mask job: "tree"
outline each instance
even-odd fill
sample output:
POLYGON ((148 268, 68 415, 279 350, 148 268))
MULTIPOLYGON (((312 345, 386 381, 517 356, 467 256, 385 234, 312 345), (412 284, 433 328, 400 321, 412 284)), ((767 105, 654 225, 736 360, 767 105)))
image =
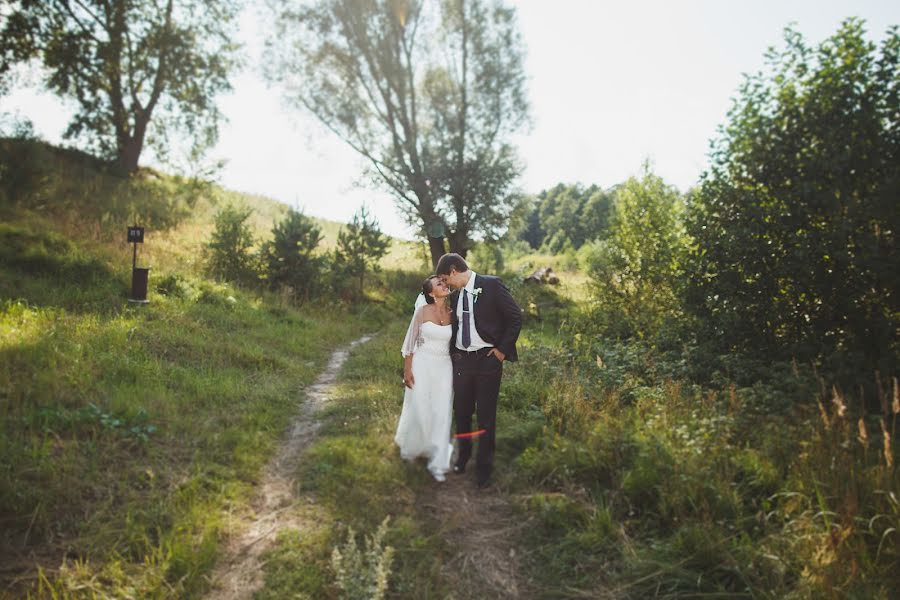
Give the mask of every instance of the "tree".
POLYGON ((541 208, 541 220, 544 228, 551 239, 544 242, 553 253, 561 252, 566 240, 571 247, 577 248, 583 243, 584 238, 580 216, 584 191, 582 186, 576 185, 561 188, 557 186, 558 193, 548 198, 541 208))
POLYGON ((0 80, 17 64, 37 59, 47 73, 46 87, 62 97, 74 99, 78 108, 64 136, 84 140, 93 151, 112 160, 123 173, 135 172, 145 144, 155 142, 163 155, 168 148, 171 133, 190 135, 195 155, 216 141, 220 113, 212 101, 217 94, 230 89, 228 73, 235 65, 235 44, 230 41, 230 28, 239 7, 235 0, 212 2, 202 0, 11 0, 6 8, 5 23, 0 34, 0 80))
POLYGON ((357 294, 363 290, 365 282, 365 275, 367 271, 377 271, 379 261, 387 252, 390 242, 390 238, 381 232, 377 220, 368 213, 364 205, 354 215, 350 223, 339 231, 337 248, 335 254, 335 262, 341 277, 347 276, 358 280, 357 294))
POLYGON ((289 286, 297 297, 308 297, 317 290, 319 277, 322 266, 322 259, 313 254, 323 238, 321 230, 312 219, 300 212, 291 209, 284 219, 274 225, 272 231, 273 239, 265 244, 262 250, 263 261, 266 266, 266 273, 271 287, 289 286))
POLYGON ((583 232, 583 243, 597 239, 601 239, 608 235, 610 216, 615 200, 615 188, 608 190, 603 190, 596 186, 590 186, 581 207, 579 217, 583 232))
POLYGON ((529 197, 527 200, 527 210, 521 230, 518 232, 517 239, 524 241, 533 249, 538 249, 541 245, 546 234, 541 224, 539 208, 539 200, 535 197, 529 197))
POLYGON ((212 275, 223 280, 247 284, 256 281, 255 257, 250 251, 254 244, 253 234, 247 220, 253 212, 250 208, 229 205, 219 211, 215 217, 215 229, 207 246, 209 253, 208 267, 212 275))
POLYGON ((288 100, 309 111, 366 160, 374 182, 388 189, 410 223, 418 226, 422 235, 428 236, 433 263, 445 250, 445 236, 452 251, 465 255, 475 234, 495 238, 505 226, 505 219, 516 201, 513 186, 521 168, 508 137, 527 123, 528 109, 520 39, 513 10, 494 0, 319 0, 310 5, 291 0, 274 0, 276 29, 268 44, 269 79, 284 85, 288 100))
POLYGON ((608 234, 605 238, 594 242, 588 260, 594 294, 604 313, 612 317, 609 322, 623 335, 645 335, 658 331, 665 319, 676 314, 680 308, 678 293, 684 258, 689 246, 683 223, 684 201, 677 189, 667 184, 645 165, 641 179, 632 177, 618 188, 612 209, 608 234))
POLYGON ((850 18, 831 38, 811 49, 796 31, 786 30, 784 49, 767 54, 767 69, 746 79, 714 146, 712 164, 690 206, 689 229, 696 242, 689 292, 690 307, 710 329, 706 339, 721 340, 727 349, 765 350, 767 355, 808 359, 832 354, 845 365, 849 356, 862 359, 853 369, 896 368, 900 303, 900 254, 896 242, 900 211, 900 43, 896 27, 889 30, 880 47, 866 40, 862 21, 850 18))
POLYGON ((559 252, 566 239, 576 250, 585 243, 603 237, 607 234, 609 215, 612 205, 614 192, 602 190, 598 185, 583 186, 579 184, 569 185, 560 183, 539 193, 532 205, 532 210, 526 218, 527 226, 517 235, 536 249, 544 245, 550 252, 559 252))

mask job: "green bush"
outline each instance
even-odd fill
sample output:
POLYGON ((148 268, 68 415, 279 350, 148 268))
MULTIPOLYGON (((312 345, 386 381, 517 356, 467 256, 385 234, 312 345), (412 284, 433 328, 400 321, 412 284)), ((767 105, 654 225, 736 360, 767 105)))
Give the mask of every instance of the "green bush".
POLYGON ((194 293, 194 289, 186 278, 176 273, 170 273, 165 275, 157 281, 155 288, 157 293, 169 297, 183 299, 191 297, 194 293))
POLYGON ((686 298, 688 307, 697 315, 704 340, 722 352, 737 350, 778 359, 816 360, 828 357, 829 372, 842 374, 845 384, 858 379, 861 372, 896 371, 900 339, 896 334, 900 312, 900 252, 896 243, 897 202, 900 179, 900 138, 895 133, 900 37, 896 28, 889 29, 880 45, 869 40, 862 20, 849 18, 833 36, 812 48, 795 29, 786 30, 784 46, 768 53, 766 70, 746 78, 713 147, 711 167, 689 205, 689 230, 695 241, 686 298))
POLYGON ((253 211, 249 208, 229 205, 219 211, 215 217, 215 229, 210 240, 207 244, 209 272, 215 277, 222 280, 247 285, 255 284, 258 280, 258 267, 256 257, 251 251, 255 243, 251 227, 247 222, 253 211))
POLYGON ((689 244, 682 225, 683 199, 676 189, 668 185, 646 167, 641 178, 631 178, 618 188, 612 208, 608 235, 582 256, 588 263, 598 322, 615 335, 643 337, 655 336, 666 319, 681 312, 678 289, 683 267, 683 257, 689 244))
POLYGON ((323 265, 323 261, 315 252, 323 238, 321 231, 314 221, 302 213, 291 209, 282 221, 275 224, 272 230, 273 239, 262 246, 261 252, 267 280, 272 289, 287 288, 293 297, 299 299, 307 299, 316 295, 320 292, 323 265))
POLYGON ((346 300, 359 299, 365 291, 365 277, 367 272, 376 272, 380 271, 379 262, 386 253, 389 245, 389 238, 381 232, 377 220, 373 218, 363 205, 354 215, 350 223, 339 231, 337 245, 331 262, 333 287, 346 300))

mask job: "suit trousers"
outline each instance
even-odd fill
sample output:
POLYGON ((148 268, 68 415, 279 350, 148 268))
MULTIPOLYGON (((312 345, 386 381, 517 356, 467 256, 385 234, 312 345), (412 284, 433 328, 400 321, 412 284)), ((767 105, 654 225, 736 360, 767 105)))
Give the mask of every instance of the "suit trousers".
MULTIPOLYGON (((478 428, 486 431, 478 437, 478 448, 476 458, 476 472, 479 479, 487 479, 491 474, 494 456, 496 439, 496 412, 503 367, 502 362, 494 356, 488 354, 490 348, 472 352, 467 352, 454 349, 451 353, 453 365, 454 410, 457 434, 471 433, 473 415, 477 416, 478 428)), ((465 466, 472 454, 472 438, 458 438, 458 465, 465 466)))

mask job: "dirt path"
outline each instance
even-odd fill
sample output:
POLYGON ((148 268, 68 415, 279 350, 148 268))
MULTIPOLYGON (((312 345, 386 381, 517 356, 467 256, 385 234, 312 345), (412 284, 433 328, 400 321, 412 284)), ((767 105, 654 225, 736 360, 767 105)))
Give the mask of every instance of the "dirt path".
POLYGON ((294 478, 301 454, 315 437, 320 425, 315 415, 327 402, 337 376, 352 348, 369 340, 373 336, 365 335, 333 353, 326 368, 305 392, 305 397, 286 437, 275 456, 266 468, 259 488, 259 494, 252 508, 252 513, 240 521, 238 534, 231 538, 211 577, 212 587, 207 597, 211 600, 234 600, 249 599, 264 583, 260 557, 272 544, 281 530, 300 526, 289 510, 293 504, 296 485, 294 478))
POLYGON ((446 483, 432 485, 430 496, 425 497, 424 506, 435 520, 452 553, 442 567, 444 577, 453 587, 453 598, 529 598, 533 589, 522 567, 522 558, 518 551, 517 536, 527 524, 517 517, 505 496, 498 490, 495 484, 484 490, 475 488, 473 474, 468 472, 461 475, 448 474, 446 483))

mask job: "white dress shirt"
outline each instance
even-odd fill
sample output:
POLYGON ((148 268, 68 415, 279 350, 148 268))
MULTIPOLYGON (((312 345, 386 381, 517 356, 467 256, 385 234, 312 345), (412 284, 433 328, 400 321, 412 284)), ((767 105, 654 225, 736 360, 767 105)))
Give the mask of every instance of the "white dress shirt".
POLYGON ((477 298, 474 294, 476 273, 470 270, 470 276, 467 283, 460 292, 456 309, 456 313, 459 323, 456 341, 456 348, 463 350, 472 351, 484 348, 494 347, 493 345, 486 342, 481 338, 475 326, 474 313, 474 308, 477 298), (462 341, 462 334, 463 330, 462 323, 464 317, 463 312, 463 290, 468 291, 469 307, 470 331, 471 343, 468 348, 464 347, 462 341))

